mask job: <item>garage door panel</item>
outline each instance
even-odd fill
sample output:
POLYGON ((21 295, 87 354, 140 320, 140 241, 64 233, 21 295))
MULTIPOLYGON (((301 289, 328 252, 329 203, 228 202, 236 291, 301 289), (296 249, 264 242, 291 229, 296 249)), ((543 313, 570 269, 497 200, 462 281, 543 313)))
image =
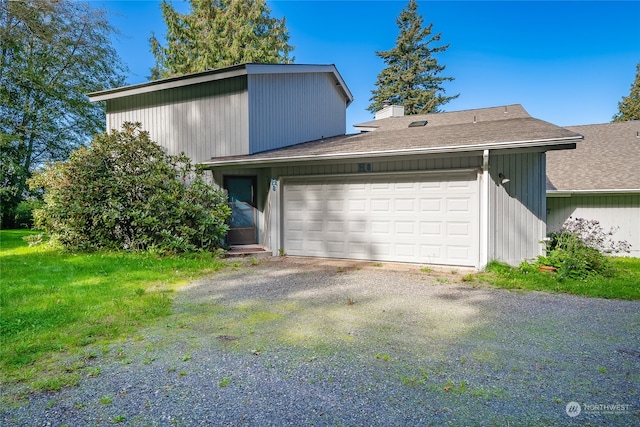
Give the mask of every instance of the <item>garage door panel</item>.
POLYGON ((370 245, 371 249, 371 253, 374 259, 381 259, 381 257, 386 257, 390 256, 391 252, 391 245, 388 243, 382 243, 374 242, 370 245))
POLYGON ((402 234, 406 235, 415 236, 416 232, 416 225, 415 221, 395 221, 395 233, 402 235, 402 234))
POLYGON ((309 212, 322 212, 324 209, 324 204, 323 200, 311 199, 307 199, 303 205, 305 209, 309 212))
POLYGON ((320 236, 308 236, 306 240, 306 249, 309 251, 317 253, 322 253, 322 252, 324 248, 324 238, 320 236))
POLYGON ((446 201, 447 211, 449 213, 464 213, 466 214, 470 212, 471 208, 471 202, 470 198, 451 198, 446 201))
POLYGON ((367 191, 367 187, 365 183, 366 182, 355 182, 350 185, 349 190, 352 194, 354 194, 363 193, 367 191))
POLYGON ((420 233, 421 237, 425 238, 434 237, 439 237, 443 235, 442 231, 444 228, 442 222, 420 221, 420 233))
POLYGON ((412 213, 416 211, 416 207, 417 201, 414 196, 413 198, 397 198, 394 200, 393 209, 394 213, 403 213, 410 212, 412 213))
POLYGON ((287 208, 289 212, 302 212, 304 205, 302 201, 298 200, 291 200, 291 202, 289 203, 287 208))
POLYGON ((396 182, 394 189, 395 192, 414 192, 418 187, 418 185, 414 182, 405 182, 399 181, 401 182, 396 182))
POLYGON ((322 232, 323 230, 323 221, 321 220, 309 220, 307 223, 307 230, 311 232, 322 232))
POLYGON ((349 213, 363 213, 367 211, 367 200, 365 199, 352 199, 348 200, 348 207, 349 213))
POLYGON ((345 204, 345 200, 339 199, 341 200, 333 199, 329 199, 326 201, 327 211, 329 213, 343 213, 345 209, 344 210, 345 204))
POLYGON ((351 233, 365 233, 367 228, 367 221, 363 219, 361 220, 352 220, 348 221, 348 232, 351 233))
POLYGON ((390 234, 391 230, 391 223, 387 220, 371 220, 371 233, 374 235, 378 235, 383 236, 388 238, 390 234))
POLYGON ((353 242, 348 242, 347 247, 348 257, 352 257, 358 259, 367 259, 367 250, 368 244, 364 242, 359 242, 355 241, 353 242))
POLYGON ((372 199, 370 203, 371 211, 374 212, 381 212, 386 213, 390 212, 390 208, 391 204, 389 199, 372 199))
POLYGON ((472 227, 470 223, 458 222, 448 222, 446 225, 446 235, 451 237, 456 236, 461 236, 465 238, 471 238, 471 229, 472 227))
POLYGON ((303 251, 303 240, 301 239, 297 239, 294 237, 290 237, 287 241, 287 249, 293 253, 303 251))
POLYGON ((449 245, 447 248, 447 258, 461 261, 466 260, 469 256, 469 248, 465 246, 460 246, 449 245))
POLYGON ((327 242, 327 250, 329 254, 333 254, 337 256, 339 256, 345 252, 345 243, 342 241, 334 241, 330 240, 328 241, 327 242))
POLYGON ((395 253, 398 257, 405 258, 401 260, 415 259, 417 254, 416 253, 416 246, 413 244, 405 244, 399 243, 394 245, 395 253))
POLYGON ((471 183, 470 181, 462 179, 456 180, 457 179, 453 179, 448 181, 443 185, 448 189, 467 189, 472 190, 471 183))
POLYGON ((422 190, 427 190, 442 189, 444 188, 444 184, 439 181, 433 180, 431 181, 424 181, 419 183, 419 189, 422 190))
POLYGON ((391 184, 387 182, 372 182, 371 185, 371 191, 372 193, 381 192, 385 192, 389 191, 390 187, 391 184))
POLYGON ((291 255, 325 256, 330 257, 476 266, 478 256, 478 192, 477 173, 412 176, 368 176, 285 180, 283 197, 284 211, 284 250, 291 255))
POLYGON ((344 231, 345 223, 341 220, 327 220, 326 223, 326 228, 327 232, 336 232, 343 233, 344 231))

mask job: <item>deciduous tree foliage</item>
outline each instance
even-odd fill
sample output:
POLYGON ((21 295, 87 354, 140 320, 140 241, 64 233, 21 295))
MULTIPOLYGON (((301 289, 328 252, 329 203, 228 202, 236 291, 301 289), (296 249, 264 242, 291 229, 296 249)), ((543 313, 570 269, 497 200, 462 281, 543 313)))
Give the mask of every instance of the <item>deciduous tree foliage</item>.
POLYGON ((151 50, 156 60, 156 65, 151 71, 151 78, 156 79, 250 62, 261 63, 289 63, 294 60, 288 56, 293 49, 288 43, 289 35, 285 25, 285 18, 279 19, 270 17, 270 10, 264 0, 191 0, 191 11, 187 14, 179 14, 167 1, 163 0, 161 6, 164 19, 167 26, 166 46, 162 46, 154 34, 150 39, 151 50))
POLYGON ((445 82, 454 80, 455 78, 440 76, 446 67, 438 64, 435 55, 446 51, 450 45, 433 46, 432 43, 441 41, 441 33, 432 35, 433 24, 423 28, 423 17, 417 12, 418 6, 415 0, 410 0, 406 8, 402 10, 396 21, 399 29, 399 34, 396 40, 396 46, 389 50, 376 52, 386 65, 377 78, 368 109, 372 113, 380 110, 385 102, 404 106, 406 115, 433 113, 441 111, 439 107, 460 96, 444 96, 445 90, 442 85, 445 82))
POLYGON ((618 107, 619 111, 613 118, 613 122, 636 120, 640 120, 640 63, 638 63, 636 67, 636 74, 635 79, 631 86, 629 95, 625 97, 619 102, 618 107))
POLYGON ((104 128, 104 114, 102 105, 90 103, 85 93, 122 85, 124 67, 111 45, 110 38, 114 30, 108 23, 105 12, 90 7, 87 3, 64 0, 53 1, 41 0, 9 1, 0 0, 0 208, 2 227, 12 226, 17 205, 27 194, 27 179, 33 171, 48 161, 66 159, 71 150, 88 141, 92 135, 104 128))
POLYGON ((73 152, 68 161, 54 163, 32 177, 28 183, 34 188, 44 189, 45 205, 34 212, 36 226, 46 231, 66 248, 86 250, 100 249, 153 250, 162 253, 174 253, 219 247, 228 229, 226 222, 230 212, 225 193, 206 183, 201 170, 194 168, 186 156, 170 156, 142 130, 140 123, 124 123, 122 129, 96 135, 88 147, 81 147, 73 152))

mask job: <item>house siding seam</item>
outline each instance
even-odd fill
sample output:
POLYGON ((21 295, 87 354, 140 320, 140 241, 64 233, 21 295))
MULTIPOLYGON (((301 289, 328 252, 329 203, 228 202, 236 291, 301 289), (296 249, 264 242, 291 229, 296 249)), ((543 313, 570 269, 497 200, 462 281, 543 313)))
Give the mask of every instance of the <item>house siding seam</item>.
POLYGON ((151 138, 167 149, 168 153, 176 155, 183 151, 193 162, 201 162, 216 157, 248 154, 248 120, 246 76, 178 88, 107 100, 107 130, 120 129, 124 121, 141 122, 143 129, 149 131, 151 138))
POLYGON ((249 75, 248 80, 249 99, 248 104, 250 123, 250 153, 266 151, 304 142, 345 134, 346 124, 346 100, 336 87, 331 75, 326 73, 293 73, 283 74, 249 75))
POLYGON ((546 215, 545 180, 545 153, 521 153, 490 156, 490 173, 492 181, 490 188, 489 249, 489 260, 498 260, 515 266, 526 259, 533 259, 542 253, 542 244, 533 242, 541 242, 547 232, 545 223, 546 215), (498 176, 501 172, 511 181, 502 185, 498 176))
POLYGON ((604 231, 608 232, 613 227, 615 231, 611 238, 616 241, 624 240, 631 244, 631 253, 622 253, 626 256, 640 257, 640 194, 626 194, 604 195, 593 194, 589 195, 573 195, 569 197, 547 197, 548 216, 547 231, 552 232, 560 229, 564 221, 571 217, 599 221, 604 231))

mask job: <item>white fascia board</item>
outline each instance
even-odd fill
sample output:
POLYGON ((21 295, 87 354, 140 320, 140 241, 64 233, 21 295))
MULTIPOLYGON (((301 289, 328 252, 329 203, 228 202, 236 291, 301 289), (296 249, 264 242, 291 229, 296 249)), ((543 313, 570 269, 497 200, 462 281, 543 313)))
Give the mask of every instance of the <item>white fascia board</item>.
POLYGON ((205 167, 226 166, 238 166, 276 164, 301 162, 331 160, 390 157, 391 156, 407 156, 420 155, 477 152, 481 154, 485 150, 508 149, 541 147, 560 145, 566 145, 566 148, 575 148, 576 141, 580 141, 575 137, 569 137, 560 139, 532 141, 523 141, 483 144, 479 144, 458 146, 402 149, 392 150, 384 150, 364 152, 347 153, 331 153, 319 155, 310 155, 288 156, 265 158, 244 158, 224 160, 210 160, 199 163, 205 167))
POLYGON ((594 190, 546 190, 546 197, 570 197, 574 195, 602 195, 625 194, 635 194, 640 193, 640 189, 598 189, 594 190))
POLYGON ((95 102, 175 88, 245 75, 303 73, 329 73, 334 76, 336 83, 347 99, 347 106, 354 100, 352 94, 334 65, 270 64, 254 64, 250 63, 196 73, 173 77, 91 93, 87 94, 91 102, 95 102))

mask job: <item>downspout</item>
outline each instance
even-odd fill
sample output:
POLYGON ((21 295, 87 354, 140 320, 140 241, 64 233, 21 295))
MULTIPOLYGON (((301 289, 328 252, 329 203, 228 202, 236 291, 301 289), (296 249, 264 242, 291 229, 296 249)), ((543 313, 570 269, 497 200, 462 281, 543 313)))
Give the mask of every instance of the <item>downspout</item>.
POLYGON ((276 256, 280 255, 280 250, 282 247, 282 230, 283 226, 282 209, 282 191, 280 191, 282 187, 282 181, 278 178, 271 178, 269 191, 271 194, 269 198, 271 211, 270 224, 270 240, 272 256, 276 256))
POLYGON ((482 175, 481 186, 481 200, 480 204, 481 208, 480 233, 480 250, 479 269, 484 269, 488 263, 489 239, 489 192, 490 188, 489 163, 489 150, 486 148, 483 152, 482 175))

